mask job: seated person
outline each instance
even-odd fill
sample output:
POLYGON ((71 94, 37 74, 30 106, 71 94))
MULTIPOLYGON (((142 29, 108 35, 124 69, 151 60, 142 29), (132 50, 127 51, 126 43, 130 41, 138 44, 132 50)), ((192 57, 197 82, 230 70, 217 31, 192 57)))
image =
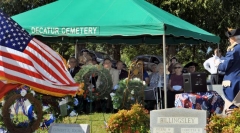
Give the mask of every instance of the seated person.
POLYGON ((175 101, 175 94, 183 93, 183 82, 182 67, 181 63, 176 63, 174 66, 174 74, 172 74, 169 80, 168 85, 167 100, 167 107, 170 108, 175 107, 174 103, 175 101))
MULTIPOLYGON (((150 77, 150 83, 148 88, 152 89, 156 89, 154 91, 154 93, 157 91, 158 91, 158 99, 163 99, 163 97, 164 93, 162 87, 163 89, 164 81, 164 72, 163 63, 159 63, 158 65, 154 65, 152 66, 153 70, 153 72, 150 77), (159 88, 160 90, 161 88, 161 96, 160 93, 159 88)), ((149 110, 151 110, 156 109, 156 95, 157 94, 153 94, 153 96, 155 99, 155 100, 146 100, 145 103, 146 101, 148 105, 145 108, 149 110)), ((166 75, 165 77, 167 77, 166 75)))
POLYGON ((151 67, 152 72, 149 77, 150 81, 150 82, 149 86, 151 87, 154 86, 152 87, 157 87, 157 82, 155 80, 157 79, 158 75, 157 64, 153 64, 151 67), (156 78, 156 76, 157 76, 157 77, 156 78))
POLYGON ((187 63, 184 67, 183 73, 192 73, 196 72, 196 68, 198 65, 198 64, 194 62, 191 62, 187 63))

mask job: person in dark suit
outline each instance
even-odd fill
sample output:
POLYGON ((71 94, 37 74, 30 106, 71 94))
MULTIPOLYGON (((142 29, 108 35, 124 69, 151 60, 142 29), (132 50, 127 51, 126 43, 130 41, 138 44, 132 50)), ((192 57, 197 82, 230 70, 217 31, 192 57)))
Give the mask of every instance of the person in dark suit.
POLYGON ((68 61, 68 66, 69 66, 68 70, 73 78, 75 77, 73 76, 77 75, 75 74, 79 72, 80 68, 77 64, 77 59, 74 57, 70 57, 68 61))
POLYGON ((122 80, 128 77, 128 72, 122 68, 124 67, 124 66, 122 61, 118 61, 116 65, 117 67, 118 72, 119 70, 119 80, 122 80))

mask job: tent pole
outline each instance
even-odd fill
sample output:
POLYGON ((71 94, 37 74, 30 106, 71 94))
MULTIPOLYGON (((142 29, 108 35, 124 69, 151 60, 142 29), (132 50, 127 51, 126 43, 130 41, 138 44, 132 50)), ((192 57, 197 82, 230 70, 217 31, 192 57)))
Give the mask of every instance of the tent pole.
POLYGON ((164 29, 164 33, 162 37, 163 43, 163 57, 164 71, 164 106, 165 110, 167 107, 167 87, 166 72, 166 48, 165 50, 166 46, 165 35, 165 31, 164 29))
POLYGON ((75 58, 77 59, 78 45, 77 47, 78 40, 77 38, 75 45, 75 58))

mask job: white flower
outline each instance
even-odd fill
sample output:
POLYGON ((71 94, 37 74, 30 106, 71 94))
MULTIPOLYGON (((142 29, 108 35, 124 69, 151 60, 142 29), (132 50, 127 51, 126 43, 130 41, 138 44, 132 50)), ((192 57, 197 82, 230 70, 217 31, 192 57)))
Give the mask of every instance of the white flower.
POLYGON ((14 117, 14 115, 12 114, 10 114, 10 119, 13 119, 14 117))
POLYGON ((133 78, 133 80, 137 81, 141 81, 141 79, 139 78, 133 78))
POLYGON ((33 116, 35 120, 37 120, 37 116, 34 112, 33 116))
POLYGON ((4 106, 5 102, 5 100, 2 101, 2 106, 4 106))
POLYGON ((146 83, 147 82, 143 81, 143 85, 146 85, 146 83))
POLYGON ((28 92, 24 89, 22 90, 21 91, 21 96, 24 97, 27 93, 28 92))
POLYGON ((113 93, 110 93, 111 98, 112 97, 116 95, 116 94, 112 92, 113 93))
POLYGON ((113 90, 117 90, 119 87, 119 85, 115 85, 113 88, 113 90))
POLYGON ((32 93, 34 97, 36 95, 35 91, 31 90, 30 94, 31 93, 32 93))
POLYGON ((43 106, 43 111, 45 111, 51 107, 48 106, 43 106))
POLYGON ((77 113, 73 110, 69 115, 72 116, 70 117, 76 116, 79 114, 77 113))
POLYGON ((132 89, 131 94, 134 95, 134 90, 133 91, 132 89))

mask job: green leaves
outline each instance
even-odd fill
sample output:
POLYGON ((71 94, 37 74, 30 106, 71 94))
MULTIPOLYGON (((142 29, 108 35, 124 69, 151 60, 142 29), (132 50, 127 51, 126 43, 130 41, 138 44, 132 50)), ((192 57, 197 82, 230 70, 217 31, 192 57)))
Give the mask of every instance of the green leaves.
POLYGON ((138 103, 143 103, 144 101, 144 90, 146 87, 142 82, 141 80, 135 79, 126 79, 119 81, 117 90, 116 91, 114 96, 112 96, 113 105, 115 109, 130 109, 133 104, 138 103))

